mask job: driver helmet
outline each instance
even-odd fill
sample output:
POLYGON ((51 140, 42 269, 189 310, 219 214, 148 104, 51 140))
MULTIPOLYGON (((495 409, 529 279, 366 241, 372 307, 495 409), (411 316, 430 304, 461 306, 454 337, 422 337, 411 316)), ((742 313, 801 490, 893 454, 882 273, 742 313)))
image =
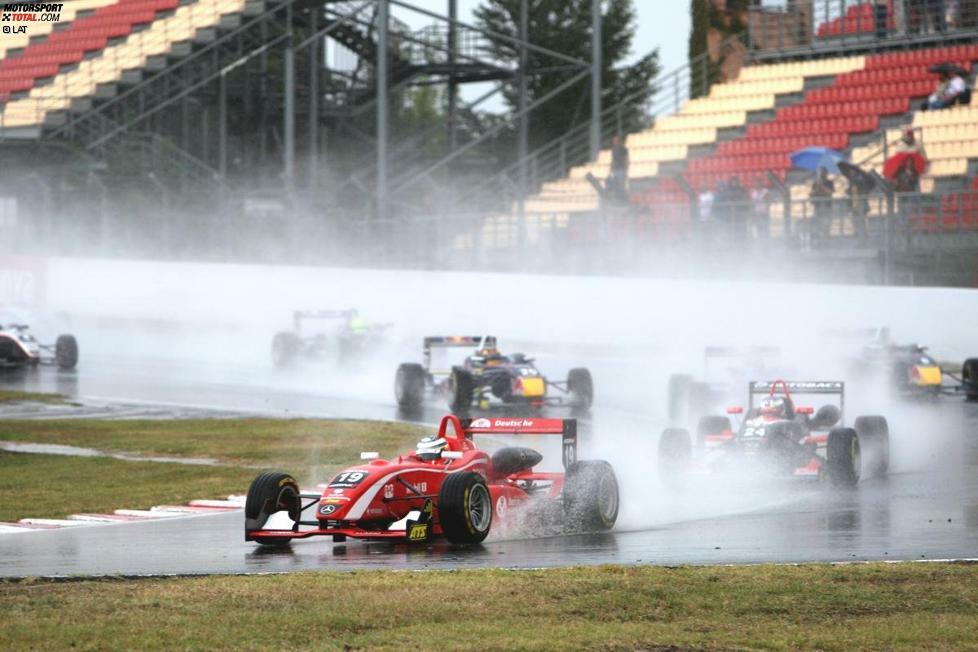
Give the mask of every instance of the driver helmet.
POLYGON ((348 323, 349 330, 355 333, 365 333, 368 329, 368 325, 367 320, 359 316, 353 316, 348 323))
POLYGON ((760 414, 765 416, 782 417, 787 417, 787 403, 783 397, 773 396, 768 396, 761 401, 760 408, 760 414))
POLYGON ((447 441, 444 437, 428 436, 419 441, 416 448, 416 456, 422 460, 427 461, 431 461, 439 459, 442 451, 447 448, 447 441))
POLYGON ((479 356, 487 358, 499 356, 500 353, 497 347, 497 341, 495 337, 485 337, 482 343, 482 348, 478 351, 479 356))

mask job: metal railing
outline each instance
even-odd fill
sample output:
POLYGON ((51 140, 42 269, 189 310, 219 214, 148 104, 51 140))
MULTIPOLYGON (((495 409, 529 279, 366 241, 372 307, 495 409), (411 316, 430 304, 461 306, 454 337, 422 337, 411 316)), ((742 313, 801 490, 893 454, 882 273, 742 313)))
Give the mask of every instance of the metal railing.
POLYGON ((978 0, 889 0, 885 2, 874 0, 813 0, 809 2, 763 2, 748 11, 748 34, 751 52, 757 58, 816 54, 837 55, 846 53, 930 43, 939 44, 978 32, 978 0))

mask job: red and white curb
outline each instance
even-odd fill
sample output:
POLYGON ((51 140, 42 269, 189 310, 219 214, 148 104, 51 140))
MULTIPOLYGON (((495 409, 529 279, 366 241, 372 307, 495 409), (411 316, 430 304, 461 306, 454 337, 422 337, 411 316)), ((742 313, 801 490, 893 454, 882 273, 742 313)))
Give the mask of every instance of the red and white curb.
POLYGON ((73 514, 64 519, 42 518, 23 518, 14 523, 0 522, 0 534, 11 534, 77 527, 87 527, 106 524, 140 522, 180 518, 242 510, 246 499, 245 495, 231 495, 222 500, 203 499, 193 500, 184 505, 160 505, 145 509, 117 509, 108 514, 83 513, 73 514))

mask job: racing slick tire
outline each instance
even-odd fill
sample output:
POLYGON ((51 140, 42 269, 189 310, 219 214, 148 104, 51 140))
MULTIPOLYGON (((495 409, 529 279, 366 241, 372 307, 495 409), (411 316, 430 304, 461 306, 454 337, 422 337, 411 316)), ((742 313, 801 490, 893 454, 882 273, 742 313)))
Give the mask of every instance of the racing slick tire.
POLYGON ((79 354, 78 344, 76 339, 73 335, 67 334, 57 336, 55 344, 55 361, 59 369, 66 370, 74 369, 77 365, 79 354))
POLYGON ((703 448, 707 436, 719 434, 725 431, 731 431, 732 429, 730 418, 726 416, 704 416, 699 419, 696 432, 696 445, 703 448))
POLYGON ((965 392, 966 400, 971 401, 978 401, 978 358, 972 358, 964 361, 961 375, 963 387, 965 392))
POLYGON ((857 433, 863 458, 862 463, 865 470, 864 477, 870 477, 885 476, 889 470, 890 450, 888 423, 885 417, 877 415, 861 416, 856 418, 853 427, 857 433))
POLYGON ((575 461, 566 470, 563 491, 563 502, 565 523, 571 530, 588 532, 610 530, 616 522, 619 510, 619 488, 613 468, 608 462, 601 460, 575 461))
POLYGON ((284 331, 275 334, 272 341, 271 352, 272 361, 275 367, 280 368, 286 367, 292 364, 295 360, 301 348, 301 339, 293 332, 284 331))
POLYGON ((439 519, 443 533, 452 544, 472 544, 482 542, 490 532, 494 508, 491 496, 484 478, 480 474, 470 471, 459 471, 448 475, 443 482, 439 493, 438 506, 439 519))
POLYGON ((685 467, 692 458, 692 442, 688 431, 680 428, 668 428, 661 434, 658 446, 658 463, 659 475, 663 482, 669 485, 675 484, 685 467))
POLYGON ((474 382, 470 372, 459 367, 454 367, 450 377, 450 392, 449 396, 450 406, 453 410, 466 410, 471 406, 474 394, 474 382))
POLYGON ((585 368, 573 368, 569 370, 567 380, 567 387, 571 397, 573 406, 579 409, 586 410, 590 409, 593 402, 594 395, 593 380, 589 370, 585 368))
POLYGON ((403 408, 418 408, 423 401, 425 388, 425 371, 421 364, 415 363, 403 363, 398 366, 395 378, 395 397, 399 406, 403 408))
MULTIPOLYGON (((301 505, 300 490, 296 481, 290 474, 275 471, 259 474, 251 484, 247 494, 245 506, 245 533, 261 529, 271 515, 280 511, 287 511, 292 521, 298 521, 301 513, 301 505)), ((254 539, 259 544, 265 546, 279 546, 289 544, 290 538, 268 538, 254 539)))
POLYGON ((861 453, 859 437, 857 431, 852 428, 835 428, 829 432, 827 444, 826 471, 827 479, 832 486, 838 488, 850 488, 855 486, 859 481, 861 469, 861 453))

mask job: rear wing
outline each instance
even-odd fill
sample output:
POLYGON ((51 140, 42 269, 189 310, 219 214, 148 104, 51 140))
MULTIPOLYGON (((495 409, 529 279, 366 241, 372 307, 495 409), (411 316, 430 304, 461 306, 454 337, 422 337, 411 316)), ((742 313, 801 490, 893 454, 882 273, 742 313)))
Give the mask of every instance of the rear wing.
POLYGON ((301 333, 301 325, 304 320, 333 319, 349 319, 358 315, 357 309, 345 309, 343 310, 297 310, 293 312, 293 326, 296 333, 301 333))
POLYGON ((431 373, 431 357, 432 349, 437 348, 475 348, 479 346, 485 336, 428 336, 423 338, 423 367, 431 373))
MULTIPOLYGON (((830 395, 838 397, 838 407, 841 413, 845 410, 844 387, 844 381, 796 381, 774 380, 772 381, 753 381, 749 383, 749 390, 748 403, 753 409, 754 405, 754 397, 758 395, 782 395, 794 401, 792 394, 805 395, 830 395)), ((796 404, 796 409, 801 410, 796 404)))
POLYGON ((773 381, 753 381, 749 383, 749 393, 753 395, 778 393, 779 389, 783 393, 796 392, 802 394, 844 394, 844 382, 840 381, 793 381, 775 380, 773 381))
POLYGON ((780 356, 781 350, 779 347, 771 346, 728 347, 724 346, 707 346, 704 350, 704 358, 725 357, 765 357, 780 356))
POLYGON ((562 461, 565 469, 577 459, 577 419, 533 418, 483 417, 474 419, 468 418, 460 420, 462 431, 466 438, 470 439, 475 435, 508 435, 512 436, 529 435, 547 435, 560 436, 562 445, 562 461))

